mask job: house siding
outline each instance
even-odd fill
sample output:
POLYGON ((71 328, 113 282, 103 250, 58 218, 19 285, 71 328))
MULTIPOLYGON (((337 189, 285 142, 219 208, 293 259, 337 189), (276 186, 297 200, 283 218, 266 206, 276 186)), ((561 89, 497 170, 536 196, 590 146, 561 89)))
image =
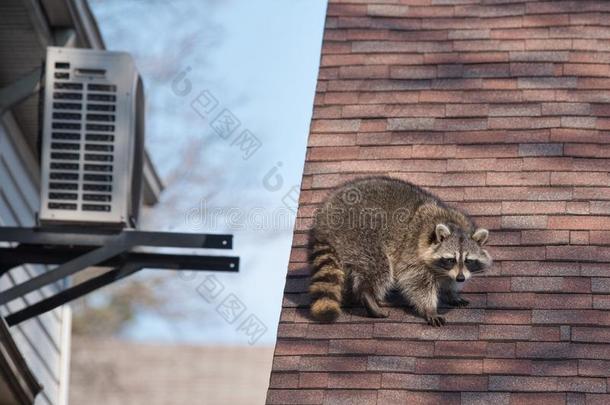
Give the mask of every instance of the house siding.
MULTIPOLYGON (((11 331, 19 348, 39 382, 44 386, 44 390, 37 396, 36 405, 61 405, 65 403, 65 383, 66 385, 65 361, 69 348, 65 345, 67 331, 62 327, 65 322, 69 322, 69 311, 60 308, 12 327, 11 331)), ((0 124, 0 226, 33 226, 35 222, 35 214, 38 208, 39 200, 37 181, 28 173, 31 173, 13 140, 18 134, 9 135, 9 128, 16 128, 7 124, 8 117, 0 124)), ((28 265, 12 270, 0 278, 0 290, 4 290, 18 283, 31 278, 44 271, 45 267, 28 265)), ((28 303, 33 303, 52 294, 58 290, 57 286, 48 286, 41 290, 29 294, 24 298, 15 300, 0 308, 0 313, 5 316, 22 308, 28 303)))

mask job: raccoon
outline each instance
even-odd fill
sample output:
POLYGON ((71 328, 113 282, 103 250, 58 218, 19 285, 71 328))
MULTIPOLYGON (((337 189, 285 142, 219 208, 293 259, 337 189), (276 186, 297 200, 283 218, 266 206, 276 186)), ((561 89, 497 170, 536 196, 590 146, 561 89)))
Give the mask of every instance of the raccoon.
POLYGON ((334 321, 341 313, 341 305, 345 298, 363 305, 371 317, 383 318, 389 315, 380 305, 389 291, 396 289, 431 326, 442 326, 446 322, 437 312, 439 298, 443 298, 448 304, 459 307, 466 306, 469 302, 458 295, 462 286, 473 274, 482 272, 492 264, 492 258, 483 247, 488 239, 489 231, 475 226, 474 222, 463 213, 447 206, 434 195, 408 182, 387 177, 371 177, 349 182, 335 190, 315 213, 314 223, 309 236, 309 258, 312 270, 309 292, 312 298, 311 313, 315 319, 325 322, 334 321))

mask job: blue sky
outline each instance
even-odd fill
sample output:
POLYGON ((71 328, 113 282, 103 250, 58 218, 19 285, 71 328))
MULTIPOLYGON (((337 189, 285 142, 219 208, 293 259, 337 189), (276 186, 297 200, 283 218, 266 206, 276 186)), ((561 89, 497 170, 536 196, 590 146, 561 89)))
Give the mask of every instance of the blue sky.
POLYGON ((274 342, 289 254, 297 195, 294 188, 300 184, 315 90, 326 5, 325 0, 261 0, 257 1, 183 0, 154 1, 91 0, 90 4, 99 24, 108 49, 127 51, 133 54, 144 81, 147 101, 147 146, 154 162, 168 187, 159 206, 146 212, 144 226, 148 228, 198 232, 231 232, 236 236, 234 253, 241 257, 240 274, 172 274, 162 289, 172 298, 170 311, 180 314, 174 317, 151 311, 142 312, 135 323, 125 331, 124 336, 131 339, 175 342, 240 344, 249 343, 250 337, 238 328, 251 314, 268 328, 256 344, 270 344, 274 342), (241 304, 239 317, 226 321, 217 307, 230 301, 241 304), (232 134, 222 127, 219 116, 233 119, 232 134), (221 291, 213 298, 207 293, 221 291))

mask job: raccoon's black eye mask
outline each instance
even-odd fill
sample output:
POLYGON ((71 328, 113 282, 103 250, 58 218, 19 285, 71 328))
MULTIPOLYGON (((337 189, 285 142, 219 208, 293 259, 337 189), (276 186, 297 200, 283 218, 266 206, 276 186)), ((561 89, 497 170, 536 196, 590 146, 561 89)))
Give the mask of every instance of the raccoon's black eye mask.
POLYGON ((469 259, 465 259, 464 263, 467 269, 471 272, 479 272, 483 270, 484 268, 483 264, 478 260, 469 259))
POLYGON ((441 268, 448 270, 450 270, 455 266, 456 262, 456 260, 452 258, 440 258, 440 259, 436 261, 436 265, 441 268))

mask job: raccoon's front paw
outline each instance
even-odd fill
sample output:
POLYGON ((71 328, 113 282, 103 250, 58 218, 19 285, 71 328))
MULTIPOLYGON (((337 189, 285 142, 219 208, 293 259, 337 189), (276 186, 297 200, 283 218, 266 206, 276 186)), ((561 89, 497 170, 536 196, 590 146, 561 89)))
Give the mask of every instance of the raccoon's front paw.
POLYGON ((446 321, 445 321, 444 317, 438 316, 439 315, 436 315, 432 316, 428 316, 426 319, 429 325, 436 327, 439 327, 444 325, 446 321))
POLYGON ((369 316, 369 317, 376 318, 388 318, 389 316, 389 312, 388 310, 380 309, 380 308, 376 310, 368 310, 367 312, 369 316))
POLYGON ((461 298, 459 298, 453 302, 453 305, 459 308, 462 308, 468 306, 470 302, 468 300, 461 298))

